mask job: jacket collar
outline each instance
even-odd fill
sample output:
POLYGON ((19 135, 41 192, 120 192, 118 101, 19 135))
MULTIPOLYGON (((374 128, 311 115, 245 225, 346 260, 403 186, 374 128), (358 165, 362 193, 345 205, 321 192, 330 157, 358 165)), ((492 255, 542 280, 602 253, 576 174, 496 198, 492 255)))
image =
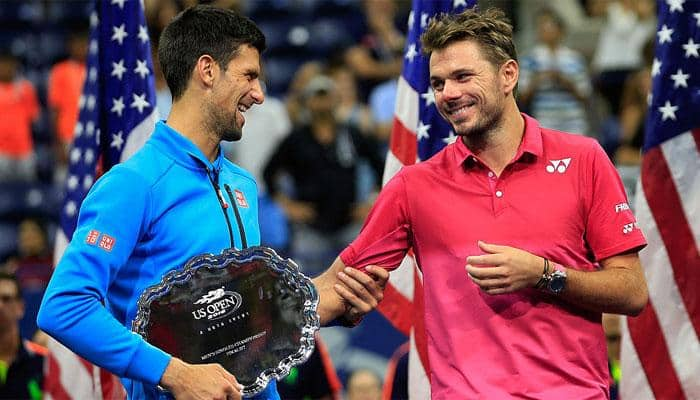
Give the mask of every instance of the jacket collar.
POLYGON ((190 169, 195 169, 200 170, 203 168, 214 171, 220 171, 224 156, 221 145, 219 144, 217 157, 212 164, 203 153, 193 142, 165 123, 165 121, 158 121, 149 142, 160 151, 168 156, 178 163, 190 169))

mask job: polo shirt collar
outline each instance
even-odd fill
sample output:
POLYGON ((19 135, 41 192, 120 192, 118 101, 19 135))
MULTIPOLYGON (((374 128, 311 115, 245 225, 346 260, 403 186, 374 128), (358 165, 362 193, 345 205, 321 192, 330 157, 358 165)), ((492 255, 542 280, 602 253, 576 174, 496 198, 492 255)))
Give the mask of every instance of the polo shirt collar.
MULTIPOLYGON (((542 137, 540 126, 538 121, 524 113, 521 114, 524 120, 524 131, 523 138, 519 146, 513 161, 520 160, 525 153, 531 154, 537 157, 541 156, 543 152, 542 137)), ((479 158, 466 146, 459 136, 455 143, 454 149, 455 155, 455 160, 458 165, 463 165, 470 157, 479 158)))

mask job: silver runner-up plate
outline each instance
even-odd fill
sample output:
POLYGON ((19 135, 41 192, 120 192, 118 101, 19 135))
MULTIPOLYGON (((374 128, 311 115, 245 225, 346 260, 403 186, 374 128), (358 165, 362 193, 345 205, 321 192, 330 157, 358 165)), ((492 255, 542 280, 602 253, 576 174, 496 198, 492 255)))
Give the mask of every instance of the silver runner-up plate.
POLYGON ((219 363, 244 386, 243 394, 249 396, 261 392, 271 379, 283 379, 292 367, 307 360, 313 351, 315 343, 314 334, 320 327, 317 311, 319 296, 310 279, 302 274, 293 260, 280 258, 273 249, 259 246, 240 250, 226 249, 220 255, 206 254, 193 257, 181 269, 168 272, 158 284, 147 288, 140 296, 137 315, 132 325, 132 330, 142 336, 146 341, 172 355, 192 364, 219 363))

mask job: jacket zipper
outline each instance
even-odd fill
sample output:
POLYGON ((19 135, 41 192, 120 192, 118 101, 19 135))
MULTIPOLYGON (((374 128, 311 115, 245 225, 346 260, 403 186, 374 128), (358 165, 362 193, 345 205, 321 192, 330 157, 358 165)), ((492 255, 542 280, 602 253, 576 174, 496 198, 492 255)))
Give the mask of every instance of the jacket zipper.
POLYGON ((237 204, 235 200, 230 187, 228 184, 224 184, 224 187, 228 195, 231 202, 239 229, 239 231, 242 243, 242 247, 243 249, 247 248, 247 241, 242 221, 237 204))
MULTIPOLYGON (((207 175, 214 188, 216 193, 224 215, 227 224, 229 235, 230 243, 230 247, 235 248, 233 234, 230 220, 226 210, 230 206, 226 202, 219 186, 212 176, 211 172, 207 167, 207 175)), ((237 217, 238 215, 236 210, 237 217)))

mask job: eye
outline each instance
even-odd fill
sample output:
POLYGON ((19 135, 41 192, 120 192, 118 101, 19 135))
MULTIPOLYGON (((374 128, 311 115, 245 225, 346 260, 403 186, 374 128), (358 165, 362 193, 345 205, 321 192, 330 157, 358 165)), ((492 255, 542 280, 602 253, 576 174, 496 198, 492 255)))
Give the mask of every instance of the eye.
POLYGON ((442 80, 431 80, 430 83, 433 90, 433 91, 437 92, 442 90, 444 87, 444 81, 442 80))
POLYGON ((456 76, 456 80, 460 82, 464 82, 468 80, 471 76, 470 74, 466 73, 461 73, 456 76))

